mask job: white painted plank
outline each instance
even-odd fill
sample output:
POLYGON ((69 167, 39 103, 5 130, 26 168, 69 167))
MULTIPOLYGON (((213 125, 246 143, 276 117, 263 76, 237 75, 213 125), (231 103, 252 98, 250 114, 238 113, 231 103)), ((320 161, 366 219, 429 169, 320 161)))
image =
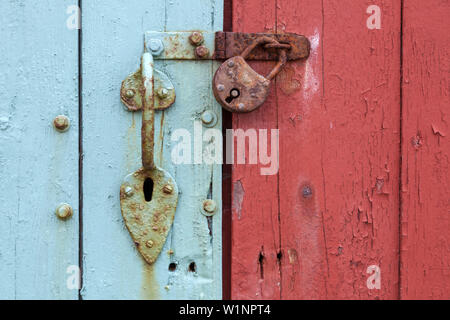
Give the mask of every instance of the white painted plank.
POLYGON ((177 96, 176 103, 166 111, 156 113, 156 162, 171 173, 177 182, 180 190, 179 202, 173 226, 161 255, 153 266, 147 265, 137 251, 124 225, 120 211, 119 188, 125 176, 140 168, 140 135, 141 113, 130 113, 124 110, 119 98, 120 82, 130 73, 137 69, 144 45, 143 38, 145 31, 173 31, 198 29, 211 31, 222 29, 223 1, 153 1, 115 1, 87 3, 83 9, 83 51, 84 173, 83 177, 84 193, 83 241, 84 245, 84 287, 82 291, 84 299, 221 299, 221 165, 174 165, 170 157, 171 149, 170 134, 180 127, 192 132, 195 119, 199 119, 201 112, 207 109, 214 110, 220 118, 216 129, 221 129, 221 110, 213 98, 211 84, 214 61, 156 61, 156 67, 166 72, 174 83, 177 96), (212 197, 220 208, 212 220, 212 236, 210 236, 206 217, 200 214, 200 204, 208 195, 212 184, 212 197), (188 272, 188 266, 194 260, 197 266, 197 272, 188 272), (170 272, 167 268, 172 261, 178 263, 176 271, 170 272), (168 255, 170 248, 175 254, 168 255))
POLYGON ((23 1, 1 1, 0 6, 0 35, 2 42, 0 49, 0 180, 2 187, 0 196, 0 299, 77 299, 79 291, 68 289, 66 283, 68 276, 66 272, 68 265, 78 265, 78 31, 66 28, 67 15, 66 10, 74 1, 23 1), (74 218, 64 222, 57 219, 53 211, 60 202, 68 202, 74 209, 74 218), (59 114, 67 115, 72 123, 70 130, 64 133, 57 133, 52 126, 52 119, 59 114))

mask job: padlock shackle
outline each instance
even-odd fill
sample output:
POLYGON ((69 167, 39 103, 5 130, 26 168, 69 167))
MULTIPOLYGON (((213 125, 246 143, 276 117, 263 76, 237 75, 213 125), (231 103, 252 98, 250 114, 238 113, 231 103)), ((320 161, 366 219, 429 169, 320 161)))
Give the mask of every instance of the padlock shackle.
POLYGON ((281 70, 284 65, 286 64, 287 60, 287 54, 285 49, 281 49, 279 55, 279 60, 276 66, 272 70, 266 77, 268 80, 272 80, 281 70))
POLYGON ((281 70, 281 68, 287 63, 287 58, 286 49, 290 49, 290 45, 279 43, 276 39, 265 36, 258 38, 245 49, 240 55, 244 60, 250 53, 253 50, 258 46, 264 44, 268 44, 267 47, 271 48, 275 48, 280 50, 278 63, 266 77, 268 80, 272 80, 281 70))

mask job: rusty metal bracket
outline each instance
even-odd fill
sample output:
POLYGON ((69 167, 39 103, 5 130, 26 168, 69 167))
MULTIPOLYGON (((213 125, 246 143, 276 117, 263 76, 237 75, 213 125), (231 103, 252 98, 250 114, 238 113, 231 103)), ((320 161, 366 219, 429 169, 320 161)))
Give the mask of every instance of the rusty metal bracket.
MULTIPOLYGON (((286 49, 288 61, 308 58, 310 51, 310 41, 304 36, 292 33, 254 33, 232 32, 217 32, 215 35, 215 46, 214 59, 224 60, 239 55, 248 47, 263 37, 273 39, 274 39, 281 44, 287 45, 283 47, 286 49)), ((268 45, 264 47, 256 47, 246 58, 246 60, 255 60, 276 61, 280 58, 276 47, 268 45)))
MULTIPOLYGON (((121 102, 125 105, 127 110, 132 111, 137 111, 142 109, 143 95, 144 89, 141 68, 134 73, 129 75, 122 83, 120 92, 121 102)), ((154 68, 154 90, 156 94, 154 96, 154 110, 162 110, 171 106, 175 101, 175 90, 172 83, 166 74, 154 68)))
MULTIPOLYGON (((153 54, 155 60, 224 60, 241 54, 243 50, 262 37, 267 37, 277 40, 287 51, 287 60, 289 61, 308 58, 310 51, 310 41, 304 36, 292 33, 254 33, 232 32, 206 32, 202 31, 180 32, 156 32, 150 31, 145 33, 145 46, 147 50, 153 54)), ((246 60, 257 60, 274 61, 278 60, 277 47, 273 47, 269 46, 258 48, 251 53, 246 60)))

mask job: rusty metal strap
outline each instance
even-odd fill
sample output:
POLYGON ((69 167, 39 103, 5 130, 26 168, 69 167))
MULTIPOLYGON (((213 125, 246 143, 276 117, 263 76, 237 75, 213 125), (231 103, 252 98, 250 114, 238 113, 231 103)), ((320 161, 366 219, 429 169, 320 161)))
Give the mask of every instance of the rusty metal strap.
POLYGON ((287 56, 287 60, 293 60, 304 59, 309 56, 310 48, 310 41, 304 36, 291 33, 276 34, 270 33, 217 32, 210 32, 196 31, 197 35, 201 33, 201 39, 196 41, 192 41, 192 36, 193 32, 155 32, 151 31, 145 33, 145 44, 148 51, 153 52, 154 60, 224 60, 239 55, 250 45, 259 38, 264 37, 268 37, 276 40, 280 45, 273 46, 259 47, 254 50, 248 55, 247 60, 255 60, 276 61, 280 58, 278 52, 280 48, 286 49, 287 56))
MULTIPOLYGON (((214 59, 227 59, 239 55, 248 47, 260 38, 263 37, 273 38, 281 44, 290 45, 290 47, 287 51, 287 60, 293 60, 304 59, 308 57, 310 52, 310 41, 304 36, 291 33, 276 34, 268 33, 253 33, 231 32, 217 32, 215 35, 215 46, 214 59)), ((256 47, 246 58, 246 60, 255 60, 276 61, 279 59, 278 46, 256 47)))

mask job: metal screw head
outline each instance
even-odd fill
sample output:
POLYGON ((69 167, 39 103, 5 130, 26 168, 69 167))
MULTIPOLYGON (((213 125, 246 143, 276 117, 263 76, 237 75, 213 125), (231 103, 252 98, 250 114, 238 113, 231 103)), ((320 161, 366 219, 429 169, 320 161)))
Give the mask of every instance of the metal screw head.
POLYGON ((146 242, 146 245, 148 248, 152 248, 154 244, 155 243, 151 240, 149 240, 146 242))
POLYGON ((209 49, 206 47, 202 45, 203 46, 199 46, 195 49, 195 53, 198 58, 207 58, 209 55, 209 49))
POLYGON ((170 185, 165 185, 163 188, 163 192, 167 194, 171 194, 173 191, 173 187, 170 185))
POLYGON ((238 107, 240 110, 244 109, 245 105, 243 103, 239 103, 238 106, 238 107))
POLYGON ((134 193, 133 188, 129 186, 127 186, 124 191, 125 195, 128 197, 132 196, 134 193))
POLYGON ((152 39, 149 41, 148 48, 154 56, 158 56, 164 51, 164 47, 162 41, 159 39, 152 39))
POLYGON ((227 67, 234 67, 235 64, 234 61, 230 61, 232 60, 228 61, 227 65, 229 66, 227 67))
POLYGON ((203 33, 195 31, 189 36, 189 40, 192 45, 197 46, 201 45, 204 41, 203 33))
POLYGON ((217 121, 217 117, 215 113, 214 112, 210 110, 207 110, 202 113, 201 118, 203 124, 208 127, 211 127, 215 125, 217 121))
POLYGON ((214 215, 217 209, 217 206, 215 201, 211 199, 205 199, 207 200, 203 200, 202 205, 201 211, 204 215, 209 216, 210 216, 214 215))
POLYGON ((127 92, 125 93, 127 98, 133 98, 135 94, 135 91, 133 89, 129 89, 125 91, 127 92))
POLYGON ((220 84, 217 86, 217 90, 219 91, 223 91, 225 88, 226 87, 222 84, 220 84))
POLYGON ((69 118, 63 115, 58 115, 58 116, 54 118, 53 123, 55 129, 60 132, 64 132, 67 131, 70 125, 70 121, 69 118))
POLYGON ((159 98, 163 99, 167 98, 169 94, 169 90, 165 88, 160 88, 157 92, 159 98))
POLYGON ((63 220, 69 219, 73 214, 73 210, 71 206, 69 204, 63 203, 56 208, 55 212, 58 218, 62 219, 63 220))

